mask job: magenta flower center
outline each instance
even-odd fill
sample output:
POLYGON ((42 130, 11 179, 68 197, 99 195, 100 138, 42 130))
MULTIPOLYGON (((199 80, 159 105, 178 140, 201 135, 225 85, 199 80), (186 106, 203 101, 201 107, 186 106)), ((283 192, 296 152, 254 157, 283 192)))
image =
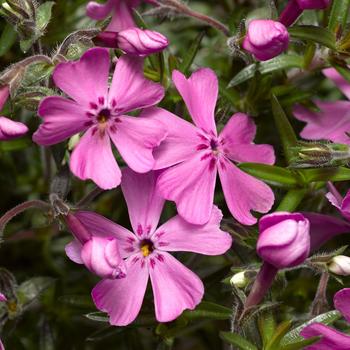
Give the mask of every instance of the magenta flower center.
POLYGON ((110 117, 111 115, 111 111, 107 108, 103 108, 105 109, 102 109, 99 113, 97 117, 97 121, 101 124, 106 123, 110 117))

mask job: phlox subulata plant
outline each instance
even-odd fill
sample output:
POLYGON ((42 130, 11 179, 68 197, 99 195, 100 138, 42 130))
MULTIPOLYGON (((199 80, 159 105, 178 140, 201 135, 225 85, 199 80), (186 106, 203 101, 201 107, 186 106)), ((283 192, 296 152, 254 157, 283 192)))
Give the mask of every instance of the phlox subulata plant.
POLYGON ((52 1, 7 0, 0 2, 0 170, 0 349, 132 349, 349 350, 350 200, 350 114, 348 110, 350 91, 350 0, 213 1, 151 0, 52 1))

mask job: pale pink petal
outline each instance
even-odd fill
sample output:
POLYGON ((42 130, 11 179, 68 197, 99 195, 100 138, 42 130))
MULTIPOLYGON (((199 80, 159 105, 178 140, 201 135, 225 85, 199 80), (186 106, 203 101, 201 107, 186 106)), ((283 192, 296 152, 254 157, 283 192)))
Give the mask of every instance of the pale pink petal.
POLYGON ((66 254, 69 258, 69 259, 78 264, 83 264, 83 261, 81 257, 82 245, 79 241, 75 240, 73 240, 65 246, 65 250, 66 254))
POLYGON ((5 350, 5 348, 0 338, 0 350, 5 350))
POLYGON ((122 170, 122 179, 121 186, 128 208, 129 217, 134 231, 139 237, 149 237, 155 230, 158 224, 164 203, 164 199, 161 197, 156 189, 156 182, 157 178, 156 173, 152 171, 146 174, 138 174, 128 168, 122 170))
POLYGON ((335 308, 339 311, 348 322, 350 322, 350 288, 344 288, 337 292, 334 297, 334 304, 335 308))
POLYGON ((330 191, 326 194, 326 198, 328 199, 331 204, 340 210, 342 205, 343 199, 342 197, 333 184, 329 182, 328 185, 328 187, 330 191))
POLYGON ((135 27, 136 25, 132 15, 132 5, 129 0, 120 0, 116 2, 115 9, 112 18, 111 22, 109 24, 106 29, 107 31, 118 32, 122 31, 129 28, 135 27))
POLYGON ((4 86, 0 86, 0 110, 2 110, 7 101, 8 98, 10 93, 9 86, 7 85, 2 85, 4 86))
POLYGON ((334 142, 350 144, 350 138, 346 134, 350 129, 350 102, 346 101, 327 102, 319 101, 315 102, 321 112, 314 112, 302 106, 298 105, 294 108, 293 113, 296 118, 307 123, 307 124, 300 134, 303 138, 313 140, 319 140, 321 139, 330 140, 334 142))
POLYGON ((108 88, 108 80, 110 61, 109 53, 108 49, 95 47, 97 48, 92 48, 85 52, 77 62, 67 62, 61 63, 54 69, 53 77, 55 84, 69 96, 83 106, 89 107, 91 103, 97 103, 101 99, 106 99, 108 88))
POLYGON ((120 183, 121 179, 121 172, 112 152, 110 139, 106 132, 100 132, 96 126, 89 129, 80 140, 78 144, 75 148, 71 156, 70 163, 70 168, 74 175, 83 180, 92 179, 101 189, 109 189, 117 187, 120 183))
POLYGON ((140 256, 135 255, 128 258, 126 262, 126 277, 114 280, 108 280, 106 279, 98 283, 94 288, 92 292, 92 297, 97 308, 100 310, 108 313, 110 318, 110 324, 117 326, 126 326, 135 320, 140 310, 144 296, 148 280, 149 273, 146 263, 142 268, 140 256))
POLYGON ((1 116, 0 117, 0 141, 2 141, 11 140, 22 136, 28 132, 28 127, 24 124, 20 122, 17 122, 8 118, 1 116))
POLYGON ((187 221, 194 224, 204 224, 209 221, 213 203, 216 178, 217 170, 215 160, 209 158, 201 159, 204 152, 199 152, 189 160, 172 167, 164 171, 158 178, 157 186, 165 199, 175 201, 178 213, 187 221))
POLYGON ((155 260, 155 264, 151 265, 149 269, 154 297, 156 319, 160 322, 169 322, 177 318, 184 310, 188 309, 193 310, 200 302, 204 293, 204 287, 202 282, 199 277, 173 257, 169 254, 165 252, 160 253, 161 258, 155 260))
POLYGON ((75 102, 59 96, 51 96, 43 99, 39 106, 38 113, 43 119, 43 122, 33 136, 33 140, 38 144, 47 146, 58 143, 81 131, 85 130, 90 121, 83 108, 75 102))
POLYGON ((86 8, 87 17, 88 16, 93 19, 98 20, 102 20, 106 18, 117 4, 121 0, 107 0, 105 4, 101 4, 94 1, 90 1, 87 5, 86 8))
POLYGON ((109 94, 109 100, 113 102, 114 99, 118 113, 124 113, 138 109, 149 107, 154 105, 161 101, 164 96, 164 89, 161 84, 153 82, 145 78, 143 72, 143 59, 135 56, 125 55, 118 59, 115 70, 109 94))
POLYGON ((332 80, 343 93, 349 100, 350 98, 350 84, 342 75, 337 72, 335 68, 326 68, 328 69, 323 69, 322 72, 326 77, 332 80))
POLYGON ((178 215, 174 217, 158 228, 153 237, 157 249, 167 251, 188 251, 208 255, 219 255, 224 253, 231 247, 232 241, 231 235, 219 229, 222 217, 221 211, 215 206, 213 206, 210 219, 205 225, 194 225, 187 222, 178 215))
POLYGON ((173 81, 177 89, 181 95, 196 126, 203 129, 207 132, 216 135, 217 133, 215 122, 215 108, 218 95, 218 81, 214 71, 208 68, 201 68, 192 74, 188 80, 181 72, 174 70, 172 76, 173 81))
POLYGON ((119 121, 114 129, 112 126, 109 130, 110 137, 128 166, 138 173, 144 173, 153 169, 155 162, 153 155, 153 149, 157 147, 165 138, 167 134, 166 126, 162 124, 158 121, 140 117, 118 116, 119 121))
POLYGON ((120 250, 121 256, 124 258, 129 256, 135 252, 130 249, 131 244, 136 241, 136 239, 133 233, 121 226, 108 219, 103 216, 93 212, 87 211, 78 211, 74 214, 88 230, 92 235, 102 237, 113 237, 117 239, 120 250))
POLYGON ((269 145, 256 145, 252 143, 256 133, 256 126, 253 120, 243 113, 235 113, 230 119, 220 134, 219 138, 223 144, 224 151, 230 159, 239 162, 254 162, 268 164, 274 164, 275 158, 273 147, 269 145))
POLYGON ((274 194, 270 187, 263 182, 245 173, 239 169, 232 163, 227 160, 219 165, 219 174, 226 202, 233 217, 241 223, 247 225, 253 225, 258 221, 251 213, 252 210, 262 213, 268 212, 271 208, 274 202, 274 194))
POLYGON ((142 117, 158 120, 166 125, 168 132, 167 136, 158 147, 154 150, 153 155, 155 159, 155 164, 154 169, 159 169, 166 168, 188 159, 193 155, 199 143, 198 140, 198 130, 194 125, 179 117, 161 108, 153 107, 145 110, 141 113, 142 117))

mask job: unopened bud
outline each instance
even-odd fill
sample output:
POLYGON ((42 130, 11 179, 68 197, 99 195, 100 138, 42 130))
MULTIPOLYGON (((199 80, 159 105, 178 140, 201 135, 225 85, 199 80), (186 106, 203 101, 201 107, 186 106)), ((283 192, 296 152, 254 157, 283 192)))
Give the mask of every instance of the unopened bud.
POLYGON ((304 168, 327 167, 334 167, 338 166, 345 165, 349 162, 350 158, 350 146, 343 144, 332 143, 312 142, 300 142, 297 146, 292 148, 293 156, 291 162, 290 167, 297 168, 304 168))
POLYGON ((249 282, 249 279, 245 276, 246 272, 244 270, 233 275, 231 279, 230 280, 230 284, 238 288, 242 288, 246 287, 249 282))
POLYGON ((342 255, 338 255, 338 256, 333 257, 329 265, 329 270, 335 274, 339 275, 346 276, 350 275, 350 257, 342 255))

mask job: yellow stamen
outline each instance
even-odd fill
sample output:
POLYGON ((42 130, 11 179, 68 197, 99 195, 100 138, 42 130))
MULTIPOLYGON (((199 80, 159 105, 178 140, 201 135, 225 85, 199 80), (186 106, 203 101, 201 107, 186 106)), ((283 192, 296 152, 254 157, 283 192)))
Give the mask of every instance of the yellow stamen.
POLYGON ((151 248, 150 244, 146 243, 142 245, 140 249, 144 257, 146 257, 150 255, 152 251, 151 248))

